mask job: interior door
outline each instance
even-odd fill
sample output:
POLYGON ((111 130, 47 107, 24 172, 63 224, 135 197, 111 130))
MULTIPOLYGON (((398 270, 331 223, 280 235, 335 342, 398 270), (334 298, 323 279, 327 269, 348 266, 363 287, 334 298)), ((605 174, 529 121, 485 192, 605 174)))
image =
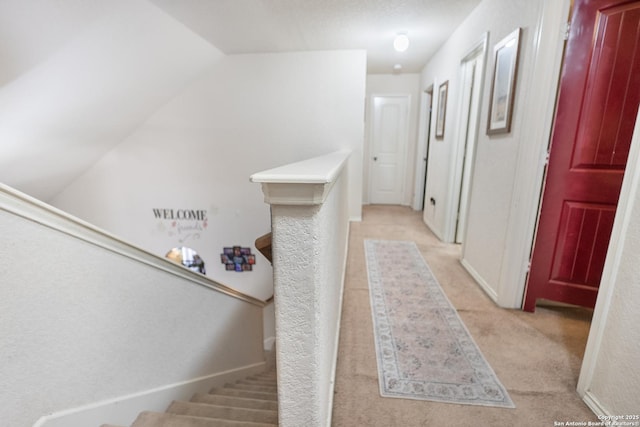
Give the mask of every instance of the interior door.
POLYGON ((406 147, 408 142, 408 126, 409 96, 384 96, 372 95, 373 104, 370 170, 370 203, 377 204, 399 204, 403 203, 404 189, 406 147))
POLYGON ((537 298, 590 307, 594 306, 605 260, 640 97, 640 1, 604 0, 575 0, 569 36, 567 44, 549 156, 548 168, 524 305, 525 310, 534 311, 537 298))

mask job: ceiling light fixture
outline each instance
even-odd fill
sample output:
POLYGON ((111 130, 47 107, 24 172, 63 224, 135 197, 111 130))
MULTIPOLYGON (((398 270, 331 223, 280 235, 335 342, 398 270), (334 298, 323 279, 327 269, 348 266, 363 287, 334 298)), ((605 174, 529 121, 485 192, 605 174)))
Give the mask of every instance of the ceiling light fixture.
POLYGON ((395 50, 399 52, 403 52, 406 51, 409 45, 409 41, 408 37, 406 33, 398 33, 395 38, 393 44, 395 50))

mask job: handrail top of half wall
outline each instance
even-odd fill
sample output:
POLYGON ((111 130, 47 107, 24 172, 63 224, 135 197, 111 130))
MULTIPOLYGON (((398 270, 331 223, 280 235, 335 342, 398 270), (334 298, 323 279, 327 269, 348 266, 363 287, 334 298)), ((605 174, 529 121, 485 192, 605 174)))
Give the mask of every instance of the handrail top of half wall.
POLYGON ((256 173, 250 176, 251 182, 262 184, 262 188, 265 198, 265 202, 272 205, 276 204, 283 205, 314 205, 323 203, 346 164, 352 150, 345 149, 309 159, 256 173))
POLYGON ((136 246, 100 228, 4 184, 0 183, 0 209, 92 244, 182 278, 193 283, 203 286, 260 307, 264 307, 267 303, 193 271, 175 262, 136 246))

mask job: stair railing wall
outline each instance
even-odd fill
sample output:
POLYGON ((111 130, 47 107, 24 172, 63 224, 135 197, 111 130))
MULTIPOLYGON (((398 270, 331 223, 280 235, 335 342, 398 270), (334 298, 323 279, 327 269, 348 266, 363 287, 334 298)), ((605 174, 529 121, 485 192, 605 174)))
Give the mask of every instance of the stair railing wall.
POLYGON ((160 257, 139 249, 71 216, 0 184, 0 226, 2 241, 0 248, 0 375, 2 379, 0 417, 3 425, 49 427, 112 424, 129 425, 141 410, 164 410, 172 399, 189 399, 194 392, 201 392, 265 369, 263 346, 263 303, 160 257))
POLYGON ((330 426, 334 384, 349 228, 347 163, 350 151, 340 151, 334 153, 252 175, 251 180, 262 184, 265 202, 271 204, 276 333, 276 344, 279 408, 279 425, 283 427, 312 426, 330 426))

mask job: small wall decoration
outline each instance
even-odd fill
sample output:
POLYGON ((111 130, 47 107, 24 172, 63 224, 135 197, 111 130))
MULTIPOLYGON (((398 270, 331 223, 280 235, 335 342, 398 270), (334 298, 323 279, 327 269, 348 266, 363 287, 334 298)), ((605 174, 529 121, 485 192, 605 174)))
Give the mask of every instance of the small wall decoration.
POLYGON ((154 217, 157 221, 157 231, 170 237, 178 241, 178 243, 183 244, 187 241, 200 239, 201 233, 206 230, 208 225, 207 210, 163 208, 152 208, 154 217))
POLYGON ((448 81, 446 81, 439 86, 438 95, 438 103, 436 121, 436 126, 435 137, 438 139, 442 139, 444 136, 445 127, 446 111, 447 100, 448 92, 448 81))
POLYGON ((506 133, 510 132, 513 112, 514 96, 518 66, 519 48, 519 44, 521 29, 518 28, 494 46, 494 70, 491 93, 490 93, 489 116, 487 128, 487 134, 493 134, 506 133))
POLYGON ((224 247, 221 256, 221 262, 225 265, 225 269, 228 271, 244 272, 245 271, 252 271, 252 267, 256 262, 255 256, 248 247, 235 246, 231 247, 224 247))

